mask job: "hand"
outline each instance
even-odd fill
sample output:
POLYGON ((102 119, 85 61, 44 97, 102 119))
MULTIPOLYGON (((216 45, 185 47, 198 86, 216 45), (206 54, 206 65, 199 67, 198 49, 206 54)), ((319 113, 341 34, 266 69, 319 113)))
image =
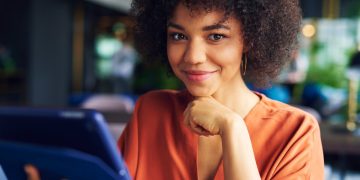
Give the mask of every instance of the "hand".
POLYGON ((39 172, 36 167, 30 164, 26 164, 28 165, 25 165, 24 169, 26 174, 27 174, 27 180, 40 180, 40 176, 39 172))
POLYGON ((228 117, 241 117, 230 109, 220 103, 211 97, 200 97, 189 103, 184 113, 184 123, 192 130, 197 134, 206 136, 213 135, 220 135, 223 130, 228 123, 234 119, 228 117))

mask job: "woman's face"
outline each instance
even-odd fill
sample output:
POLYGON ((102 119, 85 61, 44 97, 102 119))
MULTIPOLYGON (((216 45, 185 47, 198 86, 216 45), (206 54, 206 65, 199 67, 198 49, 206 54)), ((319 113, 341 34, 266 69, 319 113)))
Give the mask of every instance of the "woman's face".
POLYGON ((224 22, 219 24, 224 17, 223 12, 214 11, 207 13, 204 11, 191 11, 181 4, 176 7, 173 17, 168 21, 167 36, 167 51, 169 62, 176 76, 181 79, 191 94, 195 96, 210 96, 221 91, 225 93, 232 89, 240 83, 242 83, 240 68, 244 44, 240 27, 240 23, 234 18, 230 17, 224 22))

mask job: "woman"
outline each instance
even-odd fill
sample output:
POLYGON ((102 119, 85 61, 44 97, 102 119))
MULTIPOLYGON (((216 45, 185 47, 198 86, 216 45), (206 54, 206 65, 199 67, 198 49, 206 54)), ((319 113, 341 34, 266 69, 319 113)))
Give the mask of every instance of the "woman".
POLYGON ((220 0, 206 1, 177 0, 166 1, 134 0, 132 9, 137 21, 136 31, 140 49, 145 57, 150 60, 159 59, 169 63, 173 73, 185 84, 187 91, 174 91, 166 90, 150 92, 140 97, 136 105, 132 119, 127 126, 118 143, 121 152, 134 179, 323 179, 323 156, 318 123, 312 116, 296 108, 272 100, 263 95, 249 90, 244 83, 245 79, 259 87, 266 86, 278 73, 281 67, 287 62, 294 47, 301 19, 300 10, 297 0, 249 0, 227 1, 220 0))

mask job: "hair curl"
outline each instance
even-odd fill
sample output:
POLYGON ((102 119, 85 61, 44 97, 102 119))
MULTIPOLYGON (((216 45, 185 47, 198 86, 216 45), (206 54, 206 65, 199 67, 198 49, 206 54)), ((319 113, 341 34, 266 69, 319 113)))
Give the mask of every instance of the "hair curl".
POLYGON ((136 18, 135 31, 135 44, 137 48, 146 59, 151 60, 160 60, 168 64, 166 46, 167 37, 166 33, 168 20, 173 14, 174 10, 179 3, 183 3, 191 10, 197 10, 202 9, 208 12, 215 10, 219 10, 225 13, 225 19, 229 16, 233 16, 241 23, 245 46, 248 51, 246 53, 247 61, 246 79, 250 81, 257 87, 266 87, 272 79, 276 77, 283 65, 287 63, 290 59, 290 55, 295 48, 297 43, 297 36, 301 21, 301 12, 298 0, 200 0, 133 0, 131 14, 136 18))

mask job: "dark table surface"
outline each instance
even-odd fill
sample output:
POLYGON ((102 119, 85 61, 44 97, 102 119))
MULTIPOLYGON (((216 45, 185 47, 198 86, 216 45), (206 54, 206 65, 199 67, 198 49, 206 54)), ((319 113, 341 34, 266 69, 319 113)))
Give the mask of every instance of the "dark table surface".
POLYGON ((320 125, 321 135, 324 152, 324 153, 333 154, 359 155, 360 155, 360 133, 359 135, 360 130, 354 133, 348 132, 345 127, 345 125, 341 125, 337 124, 338 125, 327 123, 329 122, 320 122, 319 125, 320 125))

